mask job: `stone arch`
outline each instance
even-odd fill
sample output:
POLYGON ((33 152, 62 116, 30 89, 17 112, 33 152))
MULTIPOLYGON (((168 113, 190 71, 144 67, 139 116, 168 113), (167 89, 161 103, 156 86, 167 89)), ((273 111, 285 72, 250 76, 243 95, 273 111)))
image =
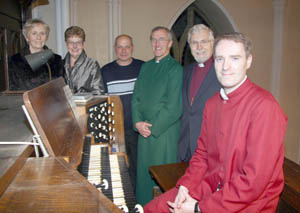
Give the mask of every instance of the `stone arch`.
POLYGON ((187 44, 187 33, 189 28, 195 24, 197 24, 193 22, 195 12, 196 14, 202 18, 205 23, 213 30, 215 35, 227 32, 238 32, 238 28, 232 18, 227 11, 223 6, 218 0, 190 0, 185 3, 176 13, 170 21, 167 27, 172 30, 174 24, 186 10, 188 19, 184 29, 180 37, 180 38, 174 36, 173 43, 172 54, 178 61, 183 64, 191 59, 186 59, 185 53, 189 54, 189 58, 191 57, 189 52, 189 48, 187 44))

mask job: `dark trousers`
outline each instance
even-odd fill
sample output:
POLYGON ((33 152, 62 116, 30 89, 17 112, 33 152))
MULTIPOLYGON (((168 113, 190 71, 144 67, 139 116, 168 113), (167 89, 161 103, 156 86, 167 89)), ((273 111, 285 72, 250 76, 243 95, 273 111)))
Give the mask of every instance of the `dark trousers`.
POLYGON ((125 141, 126 151, 128 158, 130 166, 129 167, 129 172, 131 183, 135 194, 136 187, 136 183, 137 165, 137 153, 138 137, 138 133, 131 129, 126 129, 125 132, 125 141))

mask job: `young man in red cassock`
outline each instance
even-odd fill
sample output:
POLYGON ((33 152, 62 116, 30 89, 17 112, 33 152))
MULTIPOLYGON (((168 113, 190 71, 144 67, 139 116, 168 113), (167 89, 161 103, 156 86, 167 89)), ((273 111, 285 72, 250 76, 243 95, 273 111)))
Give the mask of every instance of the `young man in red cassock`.
POLYGON ((271 93, 261 88, 250 81, 246 74, 252 62, 251 43, 247 37, 240 33, 223 34, 215 40, 214 51, 215 68, 218 79, 222 86, 220 92, 215 94, 206 104, 203 116, 203 122, 197 148, 184 175, 179 180, 176 187, 153 200, 145 206, 145 212, 222 212, 276 212, 279 197, 284 185, 283 167, 284 153, 284 140, 287 122, 287 118, 274 98, 271 93))

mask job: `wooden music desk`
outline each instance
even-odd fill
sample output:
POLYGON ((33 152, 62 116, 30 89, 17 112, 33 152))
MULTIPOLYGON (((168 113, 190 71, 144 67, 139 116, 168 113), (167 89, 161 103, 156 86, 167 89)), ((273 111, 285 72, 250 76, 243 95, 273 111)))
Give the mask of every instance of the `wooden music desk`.
POLYGON ((167 191, 172 188, 176 186, 176 183, 179 178, 183 175, 185 171, 188 166, 188 163, 183 162, 181 163, 177 163, 169 164, 154 166, 149 167, 149 170, 151 174, 157 182, 163 192, 167 191))

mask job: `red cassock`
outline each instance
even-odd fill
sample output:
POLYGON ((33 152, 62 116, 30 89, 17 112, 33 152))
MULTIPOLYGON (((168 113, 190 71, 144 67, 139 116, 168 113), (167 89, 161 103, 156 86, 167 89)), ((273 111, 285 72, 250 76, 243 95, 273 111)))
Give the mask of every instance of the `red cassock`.
MULTIPOLYGON (((224 100, 219 93, 215 94, 206 104, 200 137, 198 139, 198 146, 190 162, 190 164, 185 174, 177 183, 177 188, 181 185, 187 187, 191 196, 195 199, 199 201, 199 206, 202 212, 250 212, 276 212, 279 197, 284 185, 283 167, 284 153, 284 140, 287 123, 287 118, 274 98, 271 93, 257 86, 247 79, 240 87, 228 95, 229 100, 224 100)), ((145 212, 150 212, 154 208, 156 212, 168 212, 167 200, 174 201, 178 189, 171 189, 170 191, 155 199, 145 207, 145 212)))

